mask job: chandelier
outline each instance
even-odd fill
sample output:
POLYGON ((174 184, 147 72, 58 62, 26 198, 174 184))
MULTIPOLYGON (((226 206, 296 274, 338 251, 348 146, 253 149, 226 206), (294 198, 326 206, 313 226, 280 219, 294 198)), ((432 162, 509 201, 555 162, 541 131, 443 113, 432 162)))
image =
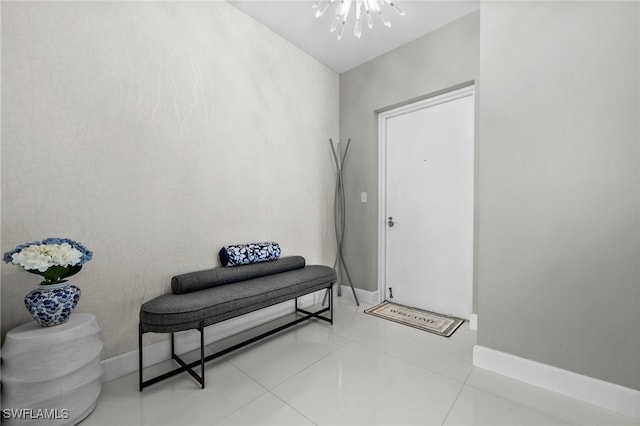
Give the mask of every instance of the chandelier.
POLYGON ((364 11, 369 29, 373 29, 373 21, 372 14, 378 14, 385 26, 390 28, 391 24, 389 19, 383 12, 383 7, 390 7, 396 11, 400 16, 404 16, 405 12, 390 0, 318 0, 313 6, 316 10, 316 17, 321 17, 333 2, 338 2, 335 10, 336 16, 330 28, 332 33, 338 29, 338 41, 342 38, 346 22, 350 11, 355 2, 355 20, 354 34, 358 39, 362 36, 361 18, 364 11))

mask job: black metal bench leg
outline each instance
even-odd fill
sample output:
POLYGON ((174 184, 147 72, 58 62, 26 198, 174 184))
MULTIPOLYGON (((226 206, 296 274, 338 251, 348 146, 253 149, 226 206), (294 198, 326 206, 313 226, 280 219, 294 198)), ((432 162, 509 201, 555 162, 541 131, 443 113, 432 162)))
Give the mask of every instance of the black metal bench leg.
POLYGON ((138 328, 139 334, 139 368, 139 391, 141 392, 143 388, 143 347, 142 328, 140 323, 138 328))
POLYGON ((205 366, 204 345, 204 323, 200 321, 200 338, 201 360, 201 379, 202 377, 201 388, 204 389, 205 387, 205 366))
POLYGON ((330 286, 328 289, 329 295, 330 315, 330 324, 334 325, 333 324, 333 315, 334 309, 333 290, 333 286, 330 286))
POLYGON ((329 293, 331 293, 331 325, 333 325, 333 286, 332 286, 330 287, 329 288, 329 293))

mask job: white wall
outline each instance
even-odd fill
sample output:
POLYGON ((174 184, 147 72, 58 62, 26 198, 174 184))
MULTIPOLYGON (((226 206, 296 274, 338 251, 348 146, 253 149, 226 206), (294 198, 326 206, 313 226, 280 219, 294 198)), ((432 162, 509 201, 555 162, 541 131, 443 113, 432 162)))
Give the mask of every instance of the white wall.
POLYGON ((640 389, 640 277, 638 267, 639 210, 640 88, 640 4, 636 2, 485 2, 481 9, 480 68, 480 144, 478 344, 486 347, 634 389, 640 389))
MULTIPOLYGON (((16 244, 52 236, 70 237, 84 243, 95 252, 94 260, 72 279, 83 291, 77 311, 97 314, 105 343, 104 358, 136 349, 138 311, 142 302, 169 290, 171 275, 216 266, 218 249, 225 244, 270 240, 280 242, 284 255, 301 254, 311 263, 332 264, 335 253, 332 218, 334 167, 328 140, 338 135, 338 75, 225 2, 2 2, 2 252, 12 249, 16 244)), ((39 283, 39 277, 2 264, 2 332, 31 319, 22 303, 25 294, 39 283)))

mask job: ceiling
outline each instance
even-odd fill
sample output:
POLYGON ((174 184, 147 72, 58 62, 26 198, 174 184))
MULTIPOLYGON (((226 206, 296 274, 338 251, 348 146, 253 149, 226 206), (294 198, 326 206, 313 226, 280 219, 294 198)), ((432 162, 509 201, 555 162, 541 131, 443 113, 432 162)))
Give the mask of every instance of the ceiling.
POLYGON ((406 16, 401 16, 387 6, 385 14, 391 19, 391 28, 385 27, 378 16, 374 16, 373 30, 369 30, 365 20, 362 26, 362 37, 358 40, 353 33, 355 22, 355 11, 351 10, 342 39, 337 41, 337 32, 331 33, 330 28, 335 16, 334 10, 339 1, 335 1, 319 19, 315 17, 314 1, 300 0, 276 1, 235 0, 228 2, 241 10, 336 72, 342 73, 472 12, 479 9, 479 1, 450 0, 446 1, 422 0, 398 0, 394 2, 406 12, 406 16))

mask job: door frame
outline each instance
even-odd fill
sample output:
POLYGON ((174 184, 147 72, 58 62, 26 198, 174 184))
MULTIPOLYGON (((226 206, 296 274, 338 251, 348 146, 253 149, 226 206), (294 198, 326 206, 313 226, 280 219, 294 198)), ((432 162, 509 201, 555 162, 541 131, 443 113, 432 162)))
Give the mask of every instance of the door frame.
MULTIPOLYGON (((439 91, 423 97, 375 111, 377 120, 378 140, 378 262, 378 302, 383 302, 386 298, 385 280, 386 274, 386 211, 387 205, 386 201, 387 161, 387 143, 386 138, 387 120, 394 117, 468 96, 475 96, 475 82, 471 81, 439 91)), ((476 279, 477 209, 477 190, 476 179, 474 179, 474 207, 473 220, 474 224, 473 235, 473 263, 472 298, 472 320, 474 315, 473 305, 475 300, 474 293, 476 279)), ((477 152, 476 139, 474 130, 474 154, 475 158, 474 175, 477 176, 477 152)), ((477 128, 477 118, 474 112, 474 128, 477 128)))

